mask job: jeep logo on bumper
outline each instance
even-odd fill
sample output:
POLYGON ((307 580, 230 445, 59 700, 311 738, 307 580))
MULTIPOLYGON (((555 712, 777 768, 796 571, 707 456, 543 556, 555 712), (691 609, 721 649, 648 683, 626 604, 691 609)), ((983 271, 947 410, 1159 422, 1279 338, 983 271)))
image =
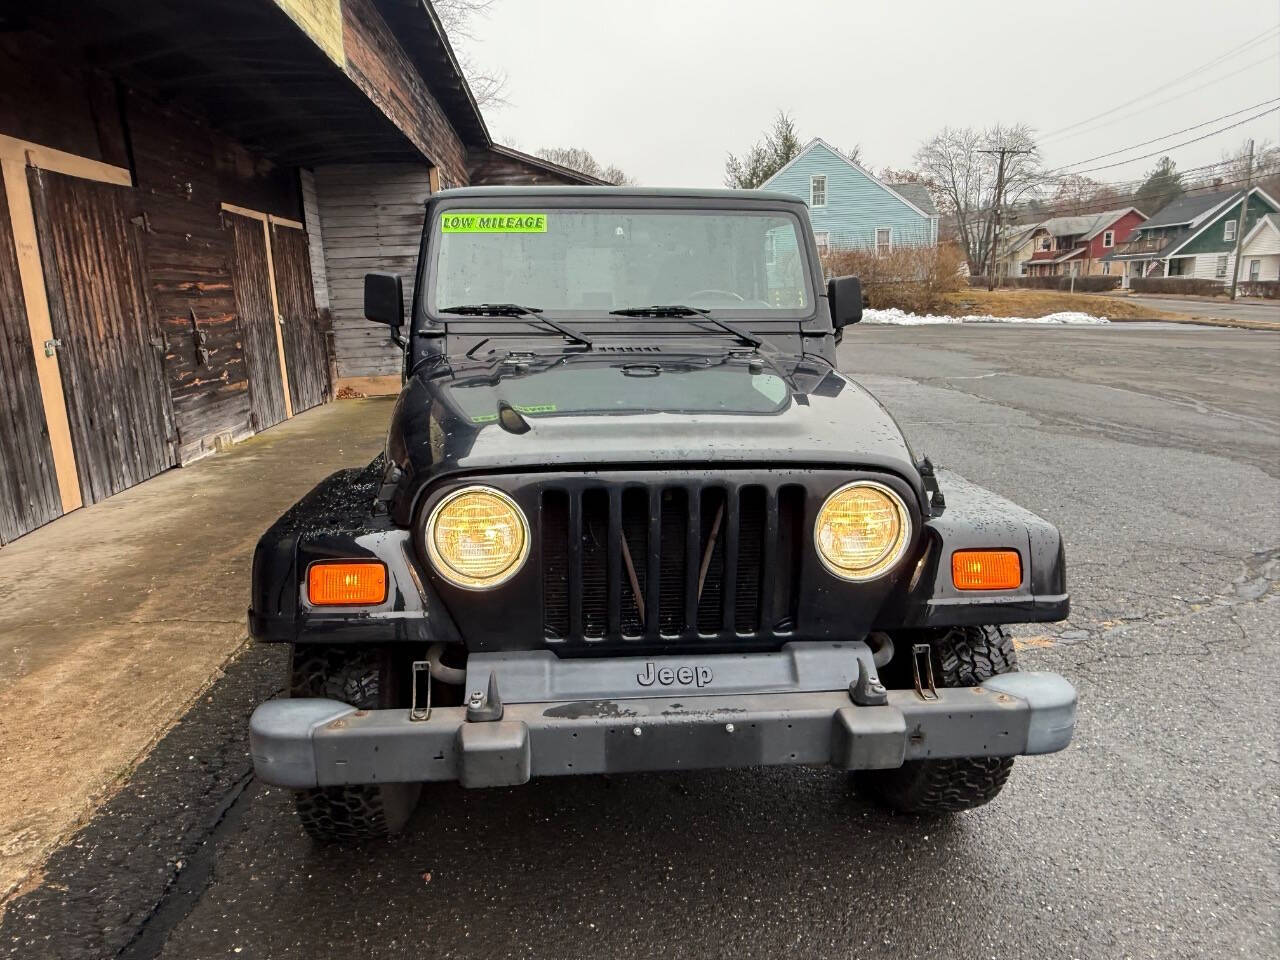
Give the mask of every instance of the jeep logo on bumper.
POLYGON ((713 677, 711 669, 705 666, 672 668, 668 667, 656 668, 654 662, 650 661, 645 664, 645 671, 637 675, 637 682, 642 686, 648 687, 656 683, 663 686, 680 685, 686 686, 695 685, 701 687, 711 684, 713 677))

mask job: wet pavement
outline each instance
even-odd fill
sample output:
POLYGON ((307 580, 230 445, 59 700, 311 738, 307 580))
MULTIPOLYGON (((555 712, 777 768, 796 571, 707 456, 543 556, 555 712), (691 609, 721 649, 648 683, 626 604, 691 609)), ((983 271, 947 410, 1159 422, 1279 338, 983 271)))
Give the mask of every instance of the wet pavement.
POLYGON ((1060 671, 1080 687, 1077 741, 1062 755, 1018 761, 1003 795, 986 808, 949 819, 923 820, 886 814, 851 794, 845 776, 819 768, 554 779, 494 792, 430 787, 405 837, 351 849, 317 848, 298 829, 287 793, 253 780, 243 731, 250 710, 282 685, 284 651, 247 647, 90 822, 49 860, 41 883, 9 904, 0 929, 0 951, 15 957, 773 957, 1270 957, 1280 952, 1280 717, 1274 695, 1280 633, 1280 338, 1251 330, 1104 328, 854 328, 841 349, 842 365, 883 398, 921 453, 1057 522, 1067 538, 1072 620, 1017 630, 1023 666, 1060 671))

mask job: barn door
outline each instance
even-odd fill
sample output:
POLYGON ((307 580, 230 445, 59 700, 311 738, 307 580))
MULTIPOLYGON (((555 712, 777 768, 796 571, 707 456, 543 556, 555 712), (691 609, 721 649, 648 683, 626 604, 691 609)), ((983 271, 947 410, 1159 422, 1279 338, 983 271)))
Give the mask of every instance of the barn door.
POLYGON ((266 235, 261 220, 224 211, 225 222, 234 233, 233 279, 236 308, 241 322, 254 430, 261 430, 283 421, 288 415, 282 375, 281 357, 276 325, 266 235))
POLYGON ((288 377, 294 413, 323 403, 328 397, 330 384, 325 343, 314 298, 306 234, 299 224, 273 218, 269 221, 272 243, 272 259, 288 377))
POLYGON ((82 497, 86 503, 98 502, 175 465, 171 403, 163 374, 163 341, 155 327, 147 299, 135 224, 131 220, 136 195, 128 188, 31 168, 28 174, 53 332, 60 361, 61 375, 82 497))
POLYGON ((4 180, 0 178, 0 545, 60 516, 62 508, 33 352, 4 180))

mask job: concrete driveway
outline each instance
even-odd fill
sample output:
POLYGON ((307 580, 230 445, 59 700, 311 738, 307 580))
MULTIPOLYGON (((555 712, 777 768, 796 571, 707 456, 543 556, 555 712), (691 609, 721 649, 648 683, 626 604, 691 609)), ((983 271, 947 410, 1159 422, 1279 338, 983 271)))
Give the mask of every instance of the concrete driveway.
POLYGON ((1233 302, 1226 298, 1203 299, 1188 299, 1168 297, 1129 295, 1125 299, 1130 302, 1138 303, 1159 310, 1195 317, 1213 317, 1276 324, 1280 324, 1280 301, 1264 301, 1254 300, 1233 302))
MULTIPOLYGON (((1273 693, 1280 662, 1280 338, 1248 330, 1118 323, 1104 328, 868 327, 848 331, 840 360, 888 404, 920 452, 1055 521, 1064 532, 1073 602, 1070 621, 1016 630, 1023 666, 1063 672, 1081 691, 1077 740, 1064 754, 1018 761, 1004 793, 986 808, 935 821, 889 815, 850 792, 847 777, 829 769, 781 768, 539 780, 518 789, 430 788, 404 837, 348 849, 313 845, 297 826, 289 793, 254 781, 244 732, 250 710, 281 687, 286 650, 258 645, 242 650, 94 817, 48 860, 40 883, 12 902, 0 928, 0 955, 27 958, 143 958, 542 957, 1035 958, 1175 958, 1275 956, 1277 939, 1280 732, 1273 693)), ((243 606, 248 540, 231 538, 240 559, 212 562, 243 606)))
POLYGON ((0 784, 0 898, 24 882, 47 852, 128 776, 135 762, 190 705, 244 641, 250 558, 258 535, 299 495, 335 469, 367 461, 381 448, 390 401, 344 401, 318 408, 236 446, 232 451, 162 475, 96 505, 76 511, 0 549, 0 784))

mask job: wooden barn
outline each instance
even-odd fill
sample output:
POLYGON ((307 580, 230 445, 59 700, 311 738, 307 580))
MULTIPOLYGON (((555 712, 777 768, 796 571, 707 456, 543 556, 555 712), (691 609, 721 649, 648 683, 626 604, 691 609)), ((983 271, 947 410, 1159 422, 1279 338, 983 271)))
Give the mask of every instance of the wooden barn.
POLYGON ((367 269, 409 270, 421 227, 423 199, 433 190, 476 182, 597 182, 493 143, 443 31, 427 0, 48 0, 0 7, 0 428, 0 543, 326 401, 343 382, 386 386, 397 374, 397 354, 361 315, 358 283, 367 269))

